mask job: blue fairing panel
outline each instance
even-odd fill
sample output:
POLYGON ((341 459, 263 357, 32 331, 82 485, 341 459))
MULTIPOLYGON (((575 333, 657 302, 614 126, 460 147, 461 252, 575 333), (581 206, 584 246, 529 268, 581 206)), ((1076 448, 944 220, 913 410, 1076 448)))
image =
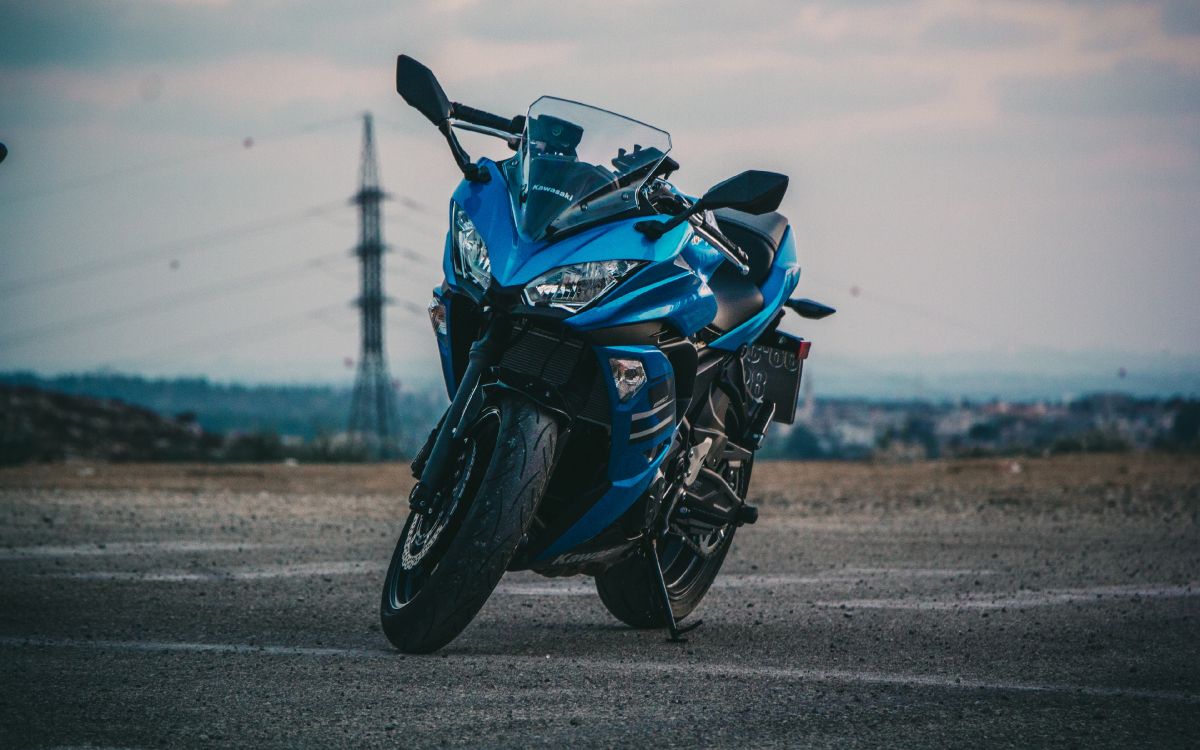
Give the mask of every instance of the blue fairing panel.
POLYGON ((761 335, 793 292, 798 282, 800 273, 793 234, 790 226, 786 231, 767 278, 761 288, 764 301, 764 308, 753 317, 713 341, 709 347, 735 352, 741 345, 751 343, 761 335))
POLYGON ((655 264, 640 270, 600 301, 598 305, 580 312, 566 320, 567 326, 583 331, 615 326, 659 320, 665 321, 681 334, 690 335, 712 320, 717 310, 717 303, 710 289, 699 276, 674 264, 655 264))
POLYGON ((640 217, 606 223, 553 241, 529 241, 520 236, 513 220, 511 205, 503 175, 493 161, 479 160, 492 176, 488 183, 461 182, 452 197, 469 215, 487 245, 492 273, 496 282, 504 287, 523 286, 543 274, 559 266, 588 261, 622 259, 656 262, 669 260, 679 253, 690 232, 686 226, 678 227, 654 242, 633 229, 640 217))
POLYGON ((609 371, 608 359, 612 357, 635 358, 642 361, 647 373, 647 383, 626 403, 620 401, 611 377, 604 378, 609 390, 612 424, 608 477, 612 487, 584 515, 538 557, 538 561, 546 561, 565 553, 586 542, 616 522, 641 496, 650 484, 666 454, 666 449, 674 433, 675 405, 672 387, 669 401, 656 405, 650 404, 649 395, 657 384, 674 379, 669 361, 657 348, 649 346, 595 346, 594 350, 604 373, 609 371))
MULTIPOLYGON (((706 281, 724 260, 720 252, 694 233, 686 221, 654 242, 633 229, 639 217, 610 222, 560 238, 555 242, 525 240, 516 230, 505 180, 493 162, 480 160, 491 176, 489 183, 462 182, 453 198, 470 216, 487 246, 494 281, 502 287, 521 287, 554 268, 574 263, 616 259, 643 260, 645 264, 590 307, 564 319, 564 325, 582 331, 661 320, 683 335, 691 335, 714 320, 718 305, 706 281)), ((592 346, 602 373, 609 373, 609 357, 637 358, 643 362, 649 382, 626 403, 620 401, 610 377, 604 377, 610 400, 611 435, 608 468, 609 490, 537 558, 546 563, 579 547, 613 525, 638 501, 655 477, 675 432, 673 373, 667 357, 655 346, 592 346), (649 393, 661 393, 663 384, 670 385, 671 396, 651 405, 649 393)), ((765 306, 759 314, 715 340, 710 347, 732 351, 756 339, 770 323, 799 280, 794 236, 788 229, 762 288, 765 306)), ((454 394, 453 365, 447 336, 437 336, 449 393, 454 394)), ((448 286, 462 285, 454 272, 451 239, 448 235, 444 265, 448 286)), ((448 325, 454 328, 453 310, 447 309, 448 325)), ((453 304, 453 295, 444 295, 449 306, 453 304)))

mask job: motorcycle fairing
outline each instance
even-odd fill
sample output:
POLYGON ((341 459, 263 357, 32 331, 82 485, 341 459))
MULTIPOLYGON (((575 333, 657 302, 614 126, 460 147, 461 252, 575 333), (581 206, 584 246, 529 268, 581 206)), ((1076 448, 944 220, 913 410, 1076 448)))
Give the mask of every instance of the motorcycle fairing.
POLYGON ((653 479, 667 452, 667 447, 672 438, 676 414, 673 389, 659 387, 673 382, 674 375, 668 358, 654 346, 593 346, 603 371, 607 371, 609 357, 640 359, 646 369, 647 383, 627 402, 621 402, 611 378, 604 378, 609 390, 612 420, 608 474, 611 487, 585 514, 547 547, 535 560, 541 562, 550 561, 594 537, 617 521, 639 498, 653 479))
MULTIPOLYGON (((487 246, 493 278, 501 287, 521 287, 552 269, 569 264, 601 260, 624 259, 645 261, 648 265, 631 276, 594 305, 566 319, 567 326, 583 331, 660 319, 664 320, 682 335, 691 335, 706 325, 716 316, 716 302, 706 283, 713 270, 722 262, 722 254, 683 224, 653 241, 636 231, 633 226, 644 217, 634 217, 594 226, 553 242, 524 240, 516 230, 504 177, 495 163, 482 158, 479 163, 494 176, 488 183, 461 182, 453 198, 471 218, 487 246), (672 265, 666 262, 678 259, 679 263, 672 265)), ((447 234, 443 263, 448 285, 460 290, 464 283, 455 275, 452 232, 447 234)))
POLYGON ((567 319, 566 326, 581 331, 585 331, 663 319, 683 335, 690 335, 711 321, 717 313, 717 303, 705 280, 688 270, 671 263, 659 263, 639 270, 601 300, 599 304, 567 319))
MULTIPOLYGON (((534 241, 523 239, 517 231, 503 174, 494 162, 482 158, 479 162, 493 177, 486 183, 462 181, 453 195, 453 199, 471 218, 487 246, 494 282, 503 287, 522 287, 541 275, 559 266, 589 261, 622 259, 658 262, 669 260, 676 255, 687 238, 687 228, 682 226, 654 242, 636 231, 633 224, 645 217, 631 216, 584 229, 554 241, 542 240, 534 241)), ((444 266, 449 280, 453 277, 451 237, 448 233, 444 266)))
MULTIPOLYGON (((597 260, 628 259, 647 263, 592 305, 564 319, 562 324, 581 333, 648 321, 665 321, 683 336, 692 335, 714 320, 718 305, 707 283, 724 256, 685 222, 654 241, 632 229, 639 218, 619 219, 578 231, 555 241, 527 241, 518 234, 503 174, 494 162, 483 158, 478 163, 493 176, 488 183, 462 181, 452 197, 474 222, 488 249, 494 283, 502 287, 521 287, 558 266, 597 260)), ((609 356, 640 358, 647 370, 648 382, 629 402, 621 403, 610 376, 602 378, 608 392, 611 420, 607 491, 562 533, 535 556, 534 561, 549 569, 612 525, 633 507, 654 479, 674 432, 665 422, 634 424, 661 405, 649 401, 655 384, 673 381, 673 372, 666 356, 655 346, 590 345, 602 373, 607 375, 609 356), (638 437, 638 433, 658 423, 663 429, 638 437)), ((797 284, 799 275, 794 238, 788 229, 762 286, 764 308, 746 321, 715 339, 708 348, 731 352, 755 340, 767 328, 797 284)), ((440 296, 447 305, 447 330, 455 331, 454 290, 476 300, 479 296, 455 273, 453 235, 448 232, 444 262, 446 283, 440 296)), ((457 382, 450 335, 437 335, 448 392, 453 396, 457 382)), ((674 404, 663 409, 675 423, 674 404)))
POLYGON ((525 118, 525 132, 514 157, 502 162, 519 231, 527 239, 541 239, 599 221, 614 218, 636 207, 638 192, 671 150, 670 134, 651 125, 611 111, 559 97, 542 96, 530 105, 525 118))
POLYGON ((752 343, 765 331, 796 287, 800 276, 800 271, 793 234, 790 226, 785 233, 766 279, 760 287, 764 301, 763 309, 748 320, 719 337, 711 343, 709 347, 735 352, 739 347, 752 343))

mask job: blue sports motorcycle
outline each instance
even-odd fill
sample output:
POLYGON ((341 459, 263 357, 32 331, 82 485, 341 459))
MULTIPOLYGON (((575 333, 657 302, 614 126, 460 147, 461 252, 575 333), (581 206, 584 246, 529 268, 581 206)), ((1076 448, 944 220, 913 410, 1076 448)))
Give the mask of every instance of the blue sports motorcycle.
POLYGON ((737 527, 757 520, 757 509, 746 501, 754 457, 771 422, 792 423, 808 342, 777 330, 786 308, 813 320, 835 311, 811 300, 789 299, 800 276, 793 232, 777 209, 789 182, 782 174, 748 170, 717 185, 695 200, 667 181, 676 169, 669 133, 627 117, 569 100, 542 96, 521 117, 505 118, 450 101, 430 70, 407 56, 398 57, 397 89, 405 100, 439 127, 464 178, 450 200, 443 281, 428 306, 451 404, 414 460, 410 511, 387 572, 381 603, 382 630, 402 652, 432 652, 455 638, 475 616, 507 570, 530 570, 549 576, 592 575, 603 603, 616 618, 635 628, 667 628, 673 641, 689 628, 678 624, 697 607, 723 564, 737 527), (455 135, 458 128, 502 138, 516 153, 504 161, 471 160, 455 135))

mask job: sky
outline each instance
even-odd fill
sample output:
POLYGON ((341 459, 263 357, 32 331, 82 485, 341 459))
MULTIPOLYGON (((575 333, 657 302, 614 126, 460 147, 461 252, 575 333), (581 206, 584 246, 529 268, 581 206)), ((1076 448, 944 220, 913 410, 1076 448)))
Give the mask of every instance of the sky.
MULTIPOLYGON (((586 101, 671 131, 679 186, 693 194, 747 167, 789 173, 792 185, 781 209, 793 223, 803 270, 798 292, 840 308, 833 318, 786 327, 814 341, 809 367, 820 393, 891 384, 903 396, 984 379, 984 390, 1015 374, 1145 392, 1200 390, 1200 2, 949 0, 790 2, 298 2, 294 1, 0 2, 0 139, 10 151, 0 168, 0 369, 53 373, 96 369, 276 382, 349 382, 357 352, 355 216, 347 200, 356 188, 363 111, 373 112, 382 181, 394 198, 385 208, 386 290, 397 302, 388 311, 386 346, 392 368, 403 383, 436 380, 435 351, 423 309, 439 279, 447 201, 459 177, 440 134, 394 93, 395 55, 409 53, 435 70, 452 99, 504 115, 518 114, 543 93, 586 101)), ((472 135, 463 139, 473 155, 506 156, 503 143, 472 135)))

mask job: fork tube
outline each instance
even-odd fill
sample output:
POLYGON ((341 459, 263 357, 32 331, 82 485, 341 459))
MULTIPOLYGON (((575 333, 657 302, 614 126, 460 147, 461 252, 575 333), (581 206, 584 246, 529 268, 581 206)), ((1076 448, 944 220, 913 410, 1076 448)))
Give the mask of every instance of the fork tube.
POLYGON ((510 330, 508 318, 495 314, 489 322, 483 335, 471 345, 466 368, 445 417, 442 421, 420 478, 410 494, 410 505, 415 512, 423 512, 434 495, 440 490, 448 475, 456 439, 455 431, 463 417, 476 391, 484 371, 498 362, 510 330))

